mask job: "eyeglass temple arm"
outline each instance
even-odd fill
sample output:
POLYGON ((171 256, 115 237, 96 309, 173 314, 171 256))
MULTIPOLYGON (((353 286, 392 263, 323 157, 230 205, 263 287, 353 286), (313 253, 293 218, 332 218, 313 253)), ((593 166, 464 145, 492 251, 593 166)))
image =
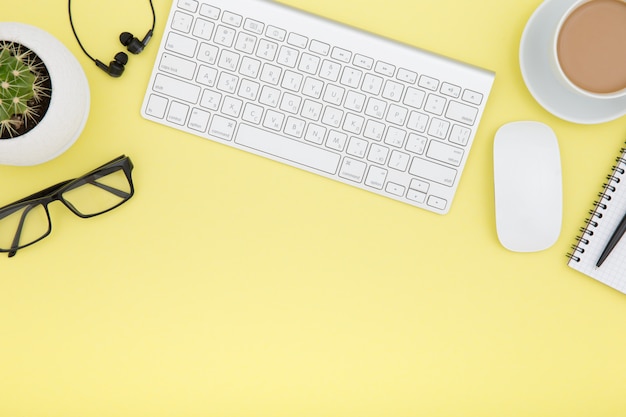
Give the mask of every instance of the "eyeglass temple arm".
POLYGON ((130 197, 130 194, 126 192, 109 186, 105 184, 99 182, 94 179, 90 179, 87 181, 91 184, 111 193, 121 198, 127 199, 126 198, 130 197))
POLYGON ((8 255, 8 257, 14 257, 17 252, 21 235, 25 221, 25 219, 28 214, 33 208, 33 206, 29 206, 31 207, 26 208, 22 214, 11 248, 11 250, 8 255))

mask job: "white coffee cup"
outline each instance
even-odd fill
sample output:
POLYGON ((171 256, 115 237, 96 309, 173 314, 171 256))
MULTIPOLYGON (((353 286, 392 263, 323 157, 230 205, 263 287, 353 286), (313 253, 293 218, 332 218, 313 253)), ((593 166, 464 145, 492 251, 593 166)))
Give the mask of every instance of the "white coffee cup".
POLYGON ((552 42, 551 58, 553 69, 562 83, 571 90, 584 96, 599 99, 612 99, 626 96, 626 0, 578 0, 562 16, 555 30, 552 42))

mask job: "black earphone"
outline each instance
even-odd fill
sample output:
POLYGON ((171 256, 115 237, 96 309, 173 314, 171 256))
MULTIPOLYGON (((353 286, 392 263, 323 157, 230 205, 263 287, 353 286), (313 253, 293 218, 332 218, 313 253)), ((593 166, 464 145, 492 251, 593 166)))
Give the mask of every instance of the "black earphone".
MULTIPOLYGON (((108 65, 90 55, 83 46, 78 36, 74 26, 71 9, 71 0, 68 0, 68 11, 70 24, 74 35, 82 51, 95 63, 97 67, 101 69, 109 75, 116 78, 121 76, 124 72, 125 66, 128 62, 128 55, 123 52, 118 52, 112 61, 108 65)), ((146 46, 152 37, 156 22, 156 16, 152 0, 149 0, 153 18, 151 28, 146 34, 142 40, 140 40, 127 31, 120 34, 119 39, 122 45, 127 47, 128 51, 133 54, 139 54, 146 46)))

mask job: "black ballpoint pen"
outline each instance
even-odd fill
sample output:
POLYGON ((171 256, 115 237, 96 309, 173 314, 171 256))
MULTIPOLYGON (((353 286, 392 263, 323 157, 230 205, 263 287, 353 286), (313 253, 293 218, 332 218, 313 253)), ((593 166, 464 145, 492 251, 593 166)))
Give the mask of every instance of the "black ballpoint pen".
POLYGON ((626 231, 626 213, 618 225, 605 247, 596 264, 596 267, 600 267, 620 240, 626 231))

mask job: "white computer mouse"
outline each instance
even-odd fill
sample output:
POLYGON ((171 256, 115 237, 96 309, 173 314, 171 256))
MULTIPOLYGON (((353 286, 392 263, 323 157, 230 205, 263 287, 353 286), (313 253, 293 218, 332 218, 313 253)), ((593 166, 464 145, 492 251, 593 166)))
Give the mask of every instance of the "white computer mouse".
POLYGON ((494 171, 496 226, 498 238, 502 245, 509 250, 519 252, 534 252, 549 248, 556 242, 560 234, 562 222, 562 176, 559 147, 556 136, 550 127, 538 122, 520 121, 504 125, 496 133, 494 144, 494 171))

